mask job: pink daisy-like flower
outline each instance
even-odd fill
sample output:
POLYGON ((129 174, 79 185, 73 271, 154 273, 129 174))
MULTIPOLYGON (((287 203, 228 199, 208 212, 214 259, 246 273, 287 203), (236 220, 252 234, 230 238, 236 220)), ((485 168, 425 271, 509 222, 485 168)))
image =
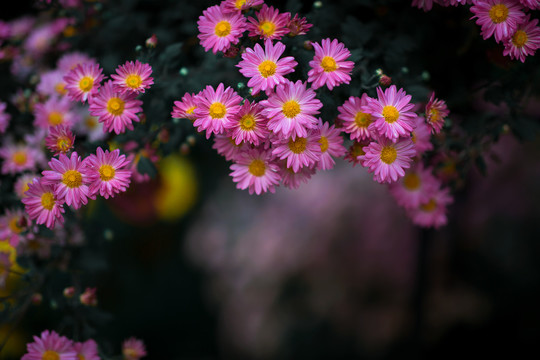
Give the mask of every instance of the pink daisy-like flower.
POLYGON ((25 197, 25 192, 29 189, 29 185, 33 180, 34 178, 38 177, 38 175, 34 173, 24 173, 18 177, 14 184, 14 193, 21 199, 25 197))
POLYGON ((523 22, 525 15, 522 11, 523 7, 520 3, 514 0, 485 0, 476 2, 470 9, 474 15, 471 19, 477 18, 476 22, 481 28, 481 34, 485 40, 494 35, 496 42, 502 41, 511 36, 516 30, 519 24, 523 22))
POLYGON ((45 139, 45 144, 48 149, 53 152, 55 156, 61 153, 66 153, 70 151, 73 147, 75 139, 75 136, 72 132, 67 126, 63 125, 58 126, 49 128, 49 133, 45 139))
POLYGON ((341 106, 338 107, 338 118, 341 122, 342 131, 349 134, 352 140, 358 140, 371 139, 372 137, 371 133, 368 128, 372 122, 372 118, 371 114, 362 110, 364 106, 368 105, 368 100, 369 96, 365 92, 360 98, 352 96, 341 106))
POLYGON ((206 131, 206 139, 210 138, 211 134, 220 134, 224 132, 224 125, 232 120, 231 119, 240 109, 240 103, 243 99, 230 87, 224 88, 223 83, 220 83, 215 91, 212 86, 208 85, 200 94, 196 96, 196 101, 198 105, 194 112, 196 119, 193 124, 199 132, 206 131))
POLYGON ((411 102, 411 96, 406 94, 403 89, 396 90, 396 85, 392 85, 384 91, 379 86, 377 89, 378 99, 368 99, 368 105, 361 107, 363 111, 371 114, 373 121, 368 127, 369 131, 373 134, 374 132, 393 141, 401 137, 409 137, 411 132, 414 128, 414 121, 417 116, 411 109, 415 106, 411 102))
POLYGON ((433 145, 430 140, 431 138, 431 134, 429 126, 426 123, 424 117, 418 116, 415 121, 415 128, 411 134, 411 138, 415 146, 416 151, 418 156, 425 152, 433 149, 433 145))
POLYGON ((223 12, 226 13, 240 13, 249 9, 256 6, 263 4, 264 0, 224 0, 223 3, 223 12))
POLYGON ((516 31, 509 38, 504 41, 504 46, 503 55, 508 56, 512 59, 518 59, 522 62, 524 62, 527 55, 534 55, 537 49, 540 48, 540 27, 537 26, 539 21, 536 19, 530 21, 530 15, 527 15, 523 23, 519 25, 516 31))
POLYGON ((403 177, 405 173, 404 169, 409 168, 416 153, 414 148, 414 144, 410 138, 405 139, 401 139, 395 143, 388 139, 380 138, 378 142, 372 142, 366 147, 364 147, 365 155, 359 157, 363 162, 363 166, 367 167, 369 172, 374 172, 374 180, 380 183, 389 183, 397 181, 401 177, 403 177))
POLYGON ((154 83, 153 79, 150 75, 152 74, 152 67, 148 64, 139 62, 137 59, 135 62, 129 61, 124 64, 119 66, 116 70, 116 74, 112 74, 113 84, 117 85, 123 92, 129 92, 137 94, 143 93, 154 83))
POLYGON ((44 170, 42 173, 43 177, 41 181, 44 185, 56 185, 55 194, 58 200, 64 200, 68 206, 72 206, 76 209, 80 208, 83 204, 86 205, 89 198, 94 199, 90 193, 88 185, 90 182, 88 178, 88 171, 77 152, 72 152, 70 159, 64 154, 60 154, 58 159, 54 158, 48 163, 51 170, 44 170))
POLYGON ((312 82, 312 88, 316 89, 326 85, 330 91, 335 87, 343 83, 348 84, 351 79, 351 75, 354 65, 354 61, 345 61, 351 55, 350 51, 341 43, 337 39, 331 40, 329 38, 321 40, 320 46, 317 42, 312 42, 315 52, 314 59, 308 63, 311 67, 308 73, 308 82, 312 82))
POLYGON ((396 182, 389 184, 389 190, 396 200, 399 205, 407 209, 418 208, 421 204, 426 204, 440 186, 440 182, 432 173, 432 169, 430 168, 424 169, 422 163, 418 163, 418 164, 408 169, 403 177, 396 182))
POLYGON ((64 74, 68 72, 80 64, 93 63, 97 64, 96 59, 92 58, 88 54, 78 51, 73 51, 71 52, 66 52, 58 59, 56 64, 58 69, 64 72, 64 74))
POLYGON ((307 23, 306 17, 300 18, 298 14, 295 14, 293 18, 289 20, 289 22, 287 26, 289 30, 288 36, 295 37, 293 36, 303 35, 307 34, 308 30, 314 25, 307 23))
POLYGON ((3 102, 0 101, 0 133, 5 133, 6 130, 9 125, 10 120, 12 116, 8 113, 6 111, 7 104, 3 102))
POLYGON ((445 102, 441 100, 435 98, 435 94, 433 91, 429 100, 425 107, 426 121, 430 127, 433 134, 440 132, 444 124, 445 118, 449 115, 449 111, 447 106, 445 102))
POLYGON ((122 342, 122 353, 125 360, 138 360, 143 357, 147 355, 144 343, 143 341, 132 337, 122 342))
POLYGON ((73 101, 79 101, 83 102, 87 101, 89 97, 97 93, 100 84, 104 77, 102 70, 98 64, 94 63, 86 63, 82 64, 78 64, 64 76, 65 86, 69 98, 73 101))
POLYGON ((279 158, 287 160, 287 167, 292 169, 294 172, 298 172, 302 167, 313 167, 319 162, 322 153, 321 151, 320 134, 316 131, 309 131, 304 138, 299 136, 294 139, 291 137, 278 140, 273 144, 274 146, 272 153, 279 158))
POLYGON ((171 113, 171 117, 180 119, 182 118, 186 118, 193 122, 196 118, 194 112, 197 107, 196 96, 195 94, 185 93, 185 94, 180 101, 174 101, 173 109, 171 113))
POLYGON ((247 144, 243 142, 237 145, 234 139, 229 134, 223 135, 216 135, 214 138, 214 143, 211 147, 216 150, 218 154, 224 157, 226 161, 234 160, 238 157, 240 153, 245 152, 248 146, 247 144))
POLYGON ((36 220, 36 224, 43 224, 48 228, 53 229, 56 223, 63 224, 63 215, 64 211, 63 206, 64 200, 58 200, 55 195, 55 187, 51 185, 45 185, 36 177, 31 184, 30 182, 28 191, 26 191, 25 196, 21 201, 25 204, 25 210, 31 220, 36 220))
POLYGON ((294 172, 292 168, 288 168, 286 160, 279 160, 279 167, 281 179, 281 184, 286 187, 290 189, 297 189, 303 184, 307 183, 311 177, 316 173, 316 167, 303 167, 298 170, 298 172, 294 172))
POLYGON ((38 149, 29 146, 24 144, 12 144, 8 143, 1 148, 0 149, 0 157, 3 161, 2 166, 2 174, 16 174, 27 170, 32 171, 36 171, 36 166, 44 157, 43 153, 38 149))
POLYGON ((279 10, 271 6, 270 7, 264 4, 260 11, 256 12, 257 19, 250 17, 248 18, 247 29, 249 31, 248 35, 251 37, 259 37, 262 39, 279 39, 283 36, 289 33, 288 25, 291 15, 290 13, 279 13, 279 10))
POLYGON ((103 151, 101 147, 97 147, 96 155, 91 154, 84 160, 88 169, 87 175, 90 186, 90 194, 93 195, 98 193, 107 199, 114 196, 117 193, 126 191, 130 182, 131 170, 127 169, 130 165, 130 161, 126 159, 125 155, 120 155, 120 150, 116 149, 111 152, 107 150, 103 151))
POLYGON ((255 44, 254 49, 248 48, 242 55, 242 60, 236 66, 240 68, 240 72, 245 76, 250 78, 247 85, 252 88, 252 94, 255 95, 264 90, 268 96, 276 85, 286 81, 284 75, 294 72, 294 68, 298 63, 290 56, 279 59, 285 49, 285 45, 278 41, 274 46, 271 39, 265 40, 265 46, 264 51, 260 44, 255 44))
POLYGON ((34 114, 35 116, 34 125, 47 130, 51 126, 65 125, 70 126, 79 120, 78 114, 73 111, 71 101, 66 97, 58 98, 60 97, 51 97, 43 103, 36 104, 34 108, 34 114))
POLYGON ((453 199, 448 188, 443 188, 435 191, 426 203, 422 204, 416 208, 408 210, 408 215, 414 224, 424 227, 431 227, 438 228, 441 226, 446 225, 447 221, 446 210, 447 212, 447 206, 453 202, 453 199))
POLYGON ((24 242, 26 239, 25 231, 29 230, 29 226, 31 223, 29 218, 21 208, 15 209, 6 209, 4 215, 0 217, 0 240, 7 240, 12 247, 17 247, 20 242, 24 242))
POLYGON ((44 330, 39 337, 33 336, 34 342, 27 344, 27 353, 22 356, 21 360, 78 360, 75 350, 74 351, 72 341, 65 337, 58 334, 54 331, 44 330))
POLYGON ((260 141, 264 141, 268 136, 269 132, 266 125, 268 120, 261 114, 262 106, 255 102, 251 103, 246 99, 239 111, 230 118, 230 122, 225 124, 225 126, 230 132, 233 139, 235 139, 235 143, 238 145, 244 141, 253 145, 258 146, 260 141))
POLYGON ((78 342, 74 343, 73 347, 77 354, 78 359, 83 360, 100 360, 97 343, 93 339, 89 339, 84 342, 78 342))
POLYGON ((368 146, 370 142, 370 140, 363 140, 359 141, 353 141, 353 142, 349 147, 346 154, 345 153, 344 159, 353 164, 353 167, 360 163, 361 164, 363 165, 363 161, 361 157, 366 154, 365 153, 364 148, 368 146))
POLYGON ((318 119, 313 116, 319 114, 319 110, 322 106, 321 101, 315 98, 315 92, 312 88, 307 89, 305 83, 299 80, 295 83, 288 80, 286 82, 277 86, 274 93, 270 95, 268 99, 260 102, 263 107, 263 114, 269 119, 268 128, 276 134, 286 138, 290 137, 294 138, 307 136, 307 129, 313 129, 317 127, 318 119))
POLYGON ((347 151, 343 144, 343 138, 340 129, 335 128, 335 125, 331 125, 327 122, 322 123, 322 119, 319 119, 319 123, 317 131, 319 133, 320 137, 319 141, 321 150, 321 156, 317 166, 317 170, 328 170, 333 168, 335 164, 333 157, 342 157, 347 151))
POLYGON ((225 52, 232 44, 237 44, 239 40, 246 28, 246 19, 241 13, 225 12, 223 5, 215 5, 205 9, 197 22, 199 32, 198 36, 205 51, 211 50, 215 54, 219 51, 225 52))
POLYGON ((234 164, 229 167, 232 171, 230 175, 233 177, 233 182, 237 182, 237 189, 248 189, 250 195, 254 193, 258 195, 268 191, 274 194, 275 190, 275 186, 279 184, 280 178, 278 165, 273 161, 274 159, 270 151, 265 150, 261 150, 254 148, 240 154, 236 159, 234 164))
POLYGON ((136 99, 137 93, 124 93, 115 86, 110 79, 101 87, 99 93, 93 97, 89 107, 89 111, 92 116, 97 116, 99 122, 103 123, 103 130, 106 132, 114 132, 118 134, 125 132, 126 128, 129 130, 134 130, 133 121, 139 122, 140 120, 137 114, 142 112, 142 101, 136 99))
POLYGON ((36 91, 41 95, 46 97, 57 96, 61 97, 67 94, 67 91, 65 87, 66 84, 63 78, 66 72, 62 70, 55 69, 40 74, 40 79, 36 87, 36 91))

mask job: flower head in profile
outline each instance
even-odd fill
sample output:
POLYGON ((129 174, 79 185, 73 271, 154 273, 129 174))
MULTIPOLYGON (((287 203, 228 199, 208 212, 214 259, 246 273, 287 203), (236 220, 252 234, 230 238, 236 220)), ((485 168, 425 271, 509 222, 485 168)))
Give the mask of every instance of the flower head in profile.
POLYGON ((504 42, 504 46, 503 55, 508 56, 512 59, 517 59, 524 63, 526 56, 534 55, 537 49, 540 48, 540 27, 538 27, 538 19, 530 20, 530 15, 527 15, 523 23, 518 26, 516 31, 508 38, 504 42))
POLYGON ((216 150, 218 154, 224 157, 228 161, 236 159, 238 156, 248 148, 248 144, 242 142, 237 145, 235 141, 230 134, 226 133, 228 134, 215 135, 213 144, 212 148, 216 150))
POLYGON ((124 92, 128 92, 137 94, 145 92, 153 83, 153 77, 151 77, 152 71, 152 67, 148 64, 139 62, 137 59, 135 62, 129 61, 124 64, 119 66, 116 70, 116 74, 111 74, 111 77, 115 85, 124 92))
POLYGON ((410 138, 405 139, 401 139, 394 143, 390 140, 385 138, 380 138, 378 142, 376 141, 371 142, 367 147, 364 147, 365 155, 359 157, 363 162, 363 166, 367 167, 369 172, 374 172, 374 180, 380 183, 391 183, 396 181, 405 175, 405 169, 410 167, 416 152, 414 148, 414 144, 410 138))
POLYGON ((248 10, 253 7, 263 4, 264 0, 224 0, 223 3, 223 11, 226 13, 240 13, 244 11, 248 10))
POLYGON ((368 126, 372 123, 372 117, 370 113, 362 110, 368 103, 369 96, 365 93, 360 97, 351 96, 344 104, 338 107, 338 118, 341 122, 341 127, 343 132, 350 134, 351 140, 358 140, 371 139, 372 136, 368 126))
POLYGON ((279 139, 272 145, 274 146, 272 153, 277 157, 282 160, 286 159, 288 168, 291 168, 294 172, 298 172, 303 167, 314 167, 319 162, 322 153, 320 140, 321 138, 318 131, 310 130, 305 137, 298 136, 293 139, 292 137, 279 139))
POLYGON ((317 171, 315 167, 302 167, 296 172, 291 168, 287 167, 287 160, 280 160, 279 163, 281 179, 281 184, 285 187, 291 189, 297 189, 303 184, 307 183, 309 180, 317 171))
POLYGON ((289 30, 288 36, 292 37, 300 35, 303 35, 307 34, 308 30, 314 25, 309 23, 308 23, 305 17, 301 18, 300 18, 298 14, 295 14, 293 18, 290 19, 288 24, 287 26, 289 30))
POLYGON ((120 150, 116 149, 111 152, 107 150, 103 151, 101 147, 97 147, 96 154, 89 155, 85 160, 88 170, 87 172, 90 190, 90 194, 93 195, 98 193, 107 199, 118 193, 126 191, 129 185, 132 172, 129 169, 130 161, 126 159, 125 155, 120 155, 120 150))
POLYGON ((418 156, 422 154, 427 151, 433 150, 433 144, 431 141, 431 132, 429 127, 425 121, 424 116, 418 116, 415 120, 415 128, 411 134, 411 139, 415 145, 415 148, 418 156))
POLYGON ((86 63, 82 64, 78 64, 64 76, 65 86, 69 98, 73 101, 79 101, 83 102, 87 101, 89 97, 93 96, 97 92, 104 77, 102 70, 98 64, 94 63, 86 63))
POLYGON ((237 44, 239 40, 246 28, 246 22, 245 18, 241 13, 231 12, 225 12, 223 5, 215 5, 205 9, 197 22, 199 33, 198 37, 206 52, 210 50, 215 54, 219 51, 225 52, 232 44, 237 44))
POLYGON ((290 13, 279 13, 279 10, 271 6, 264 4, 260 11, 256 12, 257 19, 250 17, 248 19, 247 30, 249 31, 248 35, 251 37, 259 37, 262 39, 279 39, 283 36, 289 33, 288 25, 291 15, 290 13))
POLYGON ((523 6, 518 2, 514 0, 485 0, 481 1, 476 1, 470 9, 473 14, 472 19, 476 18, 476 22, 481 28, 481 34, 485 40, 494 35, 496 42, 500 42, 511 36, 516 30, 519 24, 523 22, 525 15, 522 10, 523 6))
POLYGON ((261 105, 255 102, 251 103, 246 99, 239 111, 231 117, 231 121, 225 125, 229 130, 233 139, 237 145, 243 142, 249 143, 257 146, 268 137, 269 132, 266 125, 268 121, 266 117, 262 115, 262 109, 261 105))
POLYGON ((80 294, 79 299, 79 300, 83 305, 90 306, 97 306, 98 301, 97 298, 97 288, 93 287, 87 287, 84 292, 80 294))
POLYGON ((242 74, 250 79, 247 85, 252 88, 252 94, 255 95, 261 91, 265 91, 267 95, 273 90, 276 85, 286 81, 284 75, 294 72, 294 68, 298 63, 290 56, 279 59, 285 50, 285 45, 280 42, 273 44, 271 40, 267 39, 264 44, 264 50, 259 44, 255 44, 254 49, 248 48, 242 55, 242 59, 237 66, 242 74))
POLYGON ((122 342, 122 353, 125 360, 138 360, 147 355, 146 349, 143 341, 136 338, 132 337, 122 342))
POLYGON ((55 194, 55 186, 42 184, 38 178, 36 178, 28 185, 29 189, 25 193, 25 197, 21 200, 25 206, 25 210, 31 220, 35 220, 37 224, 43 224, 48 228, 53 229, 56 223, 63 224, 63 215, 64 211, 63 206, 64 200, 58 200, 55 194))
POLYGON ((185 93, 181 100, 175 102, 174 100, 173 109, 171 113, 171 117, 181 119, 186 118, 193 122, 196 118, 193 111, 197 108, 196 95, 189 93, 185 93))
POLYGON ((89 339, 84 342, 75 342, 73 347, 77 354, 78 360, 100 360, 97 343, 93 339, 89 339))
POLYGON ((72 341, 65 337, 60 335, 54 331, 45 330, 41 333, 40 337, 36 336, 33 337, 34 341, 27 344, 27 353, 22 356, 21 360, 78 360, 75 350, 74 351, 72 341))
POLYGON ((264 150, 253 148, 241 153, 236 159, 234 164, 230 166, 232 179, 237 185, 237 189, 248 189, 250 194, 256 193, 258 195, 268 191, 274 194, 275 190, 275 186, 279 184, 280 178, 278 165, 275 162, 270 150, 264 150))
POLYGON ((317 170, 328 170, 333 168, 335 164, 333 157, 342 157, 346 153, 346 149, 343 145, 343 138, 340 129, 335 128, 335 125, 331 125, 327 122, 323 122, 319 117, 319 123, 316 131, 319 133, 320 137, 319 141, 321 150, 321 156, 317 166, 317 170))
POLYGON ((330 91, 335 87, 343 83, 347 84, 350 83, 352 70, 354 66, 354 62, 345 60, 351 56, 351 52, 341 43, 336 39, 331 40, 328 38, 321 40, 321 44, 312 41, 315 52, 314 58, 308 63, 311 67, 308 73, 308 82, 312 82, 312 88, 316 89, 326 85, 330 91))
POLYGON ((444 100, 440 100, 435 98, 435 94, 433 91, 425 108, 426 122, 430 127, 433 134, 439 133, 444 125, 445 118, 449 115, 449 111, 447 106, 444 100))
POLYGON ((62 153, 66 153, 70 151, 73 147, 75 139, 75 136, 71 130, 67 126, 63 125, 58 126, 49 128, 49 133, 45 139, 45 144, 48 149, 55 155, 62 153))

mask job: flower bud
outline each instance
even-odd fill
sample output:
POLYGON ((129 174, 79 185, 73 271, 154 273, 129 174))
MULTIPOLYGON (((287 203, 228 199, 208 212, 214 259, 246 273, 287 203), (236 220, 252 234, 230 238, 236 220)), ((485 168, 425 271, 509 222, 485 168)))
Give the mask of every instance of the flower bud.
POLYGON ((96 293, 97 289, 95 288, 89 288, 87 287, 84 292, 80 295, 80 302, 85 305, 90 306, 96 306, 97 304, 97 297, 96 293))
POLYGON ((63 295, 64 297, 69 299, 73 297, 75 294, 75 288, 72 286, 68 287, 63 290, 63 295))
POLYGON ((158 40, 156 35, 154 33, 152 36, 147 39, 146 38, 145 44, 147 48, 154 48, 157 46, 158 40))

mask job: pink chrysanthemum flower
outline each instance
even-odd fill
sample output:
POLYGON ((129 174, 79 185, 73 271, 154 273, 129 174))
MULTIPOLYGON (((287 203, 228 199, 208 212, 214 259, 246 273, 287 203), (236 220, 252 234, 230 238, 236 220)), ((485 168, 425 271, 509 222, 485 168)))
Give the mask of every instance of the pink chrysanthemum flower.
POLYGON ((520 3, 514 0, 485 0, 476 2, 470 9, 474 15, 471 19, 477 18, 476 22, 481 28, 481 34, 485 40, 494 35, 496 42, 502 41, 511 36, 516 30, 519 24, 523 22, 525 15, 522 11, 523 7, 520 3))
POLYGON ((122 342, 122 353, 125 360, 138 360, 143 357, 147 355, 144 343, 143 341, 132 337, 122 342))
POLYGON ((290 189, 297 189, 303 184, 307 183, 312 176, 316 173, 316 167, 303 167, 298 170, 298 172, 294 172, 292 168, 288 168, 286 160, 279 160, 279 167, 281 179, 281 184, 286 187, 290 189))
POLYGON ((343 144, 343 138, 340 129, 335 128, 335 126, 331 125, 327 122, 322 123, 322 119, 319 119, 319 123, 317 131, 319 133, 320 137, 319 141, 321 150, 321 156, 317 166, 317 170, 328 170, 333 168, 335 164, 333 157, 342 157, 347 151, 343 144))
POLYGON ((433 134, 439 133, 444 125, 445 118, 449 115, 449 111, 445 101, 441 100, 435 98, 435 94, 433 91, 425 108, 426 122, 430 127, 433 134))
POLYGON ((540 9, 540 0, 520 0, 520 3, 524 6, 528 8, 533 10, 537 10, 540 9))
POLYGON ((240 13, 249 9, 257 6, 263 4, 264 0, 223 0, 223 13, 240 13))
POLYGON ((419 206, 428 202, 440 185, 440 181, 436 179, 432 172, 431 168, 424 169, 422 163, 418 163, 418 164, 408 169, 403 177, 396 182, 389 185, 389 190, 396 200, 399 205, 407 209, 419 208, 419 206))
POLYGON ((48 149, 53 152, 55 156, 61 153, 66 153, 70 151, 73 147, 75 139, 75 136, 72 132, 67 126, 63 125, 58 126, 49 128, 49 133, 45 139, 45 144, 48 149))
POLYGON ((341 122, 342 131, 349 134, 352 140, 358 140, 371 139, 372 137, 371 133, 368 128, 372 122, 372 118, 371 114, 362 110, 364 106, 368 105, 368 100, 369 96, 365 92, 361 98, 352 96, 341 106, 338 107, 338 118, 341 122))
POLYGON ((92 58, 88 54, 78 51, 73 51, 71 52, 66 52, 58 59, 56 64, 58 69, 64 72, 64 74, 68 72, 80 64, 80 65, 88 63, 92 63, 97 64, 96 59, 92 58))
POLYGON ((401 177, 403 177, 405 173, 404 169, 409 168, 416 153, 414 148, 414 144, 410 138, 406 139, 401 139, 395 143, 388 139, 380 138, 378 142, 372 142, 366 147, 364 147, 365 155, 358 157, 364 162, 363 166, 367 167, 369 172, 374 172, 374 180, 380 183, 389 183, 397 181, 401 177))
POLYGON ((257 19, 250 17, 248 19, 247 30, 249 31, 248 35, 251 37, 259 37, 262 39, 279 39, 283 36, 289 33, 288 25, 291 15, 290 13, 279 13, 279 10, 271 6, 270 7, 264 4, 260 11, 256 12, 257 19))
POLYGON ((56 199, 54 186, 42 184, 38 178, 35 178, 32 183, 29 184, 29 188, 22 201, 25 205, 25 210, 31 220, 36 220, 36 224, 43 224, 48 228, 53 229, 56 223, 63 224, 63 218, 62 213, 64 213, 63 205, 64 201, 56 199))
POLYGON ((34 148, 24 144, 9 144, 9 143, 0 148, 0 157, 3 161, 2 166, 2 174, 16 174, 27 170, 31 171, 35 171, 38 163, 42 160, 44 156, 41 150, 34 148))
POLYGON ((186 118, 193 122, 194 122, 196 118, 194 112, 197 107, 196 95, 194 94, 187 93, 182 97, 181 101, 174 101, 173 109, 170 115, 174 118, 186 118))
POLYGON ((88 141, 93 142, 98 141, 103 139, 107 136, 107 132, 104 131, 103 123, 100 123, 98 117, 90 115, 88 112, 88 108, 84 108, 86 114, 82 115, 82 120, 74 125, 74 131, 78 134, 82 135, 86 137, 88 141))
POLYGON ((39 337, 33 336, 34 342, 27 344, 27 353, 22 356, 21 360, 78 360, 75 350, 74 351, 72 341, 65 337, 58 334, 54 331, 44 330, 39 337))
POLYGON ((426 203, 422 204, 415 208, 408 211, 408 215, 414 224, 424 227, 431 227, 438 228, 441 226, 446 225, 447 221, 446 210, 447 212, 447 206, 453 202, 453 199, 450 194, 448 188, 443 188, 435 191, 426 203))
POLYGON ((14 184, 14 193, 21 199, 25 197, 25 193, 29 188, 29 184, 32 183, 33 179, 38 177, 38 175, 34 173, 26 173, 21 175, 17 178, 17 179, 14 184))
POLYGON ((216 135, 214 138, 214 143, 211 147, 216 150, 218 154, 224 157, 226 161, 235 160, 239 155, 239 154, 246 151, 248 146, 247 144, 243 142, 237 145, 235 141, 230 134, 222 135, 216 135))
POLYGON ((530 15, 527 15, 523 23, 519 25, 516 31, 509 38, 504 41, 504 47, 503 55, 508 56, 512 59, 518 59, 522 62, 524 62, 527 55, 534 55, 537 49, 540 48, 540 27, 537 26, 539 21, 536 19, 530 21, 530 15))
POLYGON ((39 103, 35 105, 34 112, 35 118, 34 125, 41 128, 46 129, 52 126, 65 125, 70 126, 79 120, 78 115, 72 109, 71 101, 66 97, 59 98, 57 97, 51 97, 43 103, 39 103))
POLYGON ((12 116, 8 113, 6 111, 7 104, 3 102, 0 101, 0 133, 5 133, 6 130, 9 125, 10 120, 12 116))
POLYGON ((128 92, 138 94, 143 93, 154 83, 153 79, 150 75, 152 74, 152 67, 148 64, 139 62, 137 59, 135 62, 129 61, 124 64, 119 66, 116 70, 116 74, 112 74, 113 84, 117 85, 123 92, 128 92))
POLYGON ((411 138, 415 146, 416 151, 418 156, 425 152, 433 149, 433 145, 430 140, 431 138, 431 132, 429 127, 426 123, 424 117, 418 116, 415 121, 415 128, 411 134, 411 138))
POLYGON ((231 171, 230 175, 237 184, 237 189, 248 189, 250 195, 254 193, 258 195, 268 191, 274 194, 275 190, 275 186, 279 184, 280 178, 278 165, 274 161, 274 159, 270 151, 265 150, 261 150, 254 148, 240 154, 236 159, 234 164, 230 166, 231 171))
POLYGON ((319 114, 319 110, 322 106, 321 101, 315 98, 315 92, 312 88, 307 89, 305 83, 299 80, 295 83, 288 81, 277 86, 274 93, 270 95, 268 99, 260 102, 263 107, 263 114, 269 119, 268 128, 276 134, 286 138, 290 137, 294 138, 307 136, 307 129, 313 129, 317 127, 318 119, 313 116, 319 114))
POLYGON ((312 88, 317 89, 325 85, 331 90, 335 87, 343 83, 347 84, 350 83, 352 70, 354 66, 354 62, 345 60, 351 56, 351 52, 341 43, 337 39, 331 40, 329 38, 321 40, 320 46, 317 42, 312 42, 315 52, 314 58, 308 63, 311 67, 308 73, 308 82, 312 82, 312 88))
POLYGON ((292 37, 300 35, 305 35, 308 31, 313 25, 308 23, 305 17, 301 18, 300 18, 298 14, 295 14, 293 18, 289 20, 289 22, 287 26, 289 30, 288 36, 292 37))
POLYGON ((64 76, 65 86, 69 98, 73 101, 78 101, 85 102, 98 91, 100 84, 104 77, 102 70, 98 64, 92 63, 87 63, 83 64, 79 64, 64 76))
POLYGON ((250 78, 247 85, 252 88, 252 94, 255 95, 264 90, 268 96, 276 85, 286 81, 284 75, 294 72, 294 68, 298 63, 290 56, 279 59, 285 49, 285 45, 278 41, 274 46, 269 38, 265 42, 265 46, 264 51, 260 44, 255 44, 254 49, 248 48, 242 55, 242 60, 236 66, 240 68, 240 72, 245 76, 250 78))
POLYGON ((353 164, 353 167, 359 164, 363 164, 363 160, 362 156, 365 155, 364 147, 368 146, 371 140, 362 140, 360 141, 355 141, 348 147, 346 155, 345 153, 344 159, 353 164))
POLYGON ((363 111, 371 114, 373 121, 368 128, 371 133, 376 133, 393 141, 401 137, 409 137, 411 132, 414 128, 414 121, 417 116, 411 109, 415 106, 411 102, 411 96, 406 94, 403 89, 396 90, 396 85, 392 85, 384 91, 379 86, 377 89, 378 99, 368 99, 368 105, 363 107, 363 111))
POLYGON ((220 83, 215 91, 212 86, 208 85, 200 94, 196 96, 196 101, 198 105, 194 112, 196 119, 193 124, 199 132, 206 131, 206 139, 210 138, 211 134, 220 134, 224 132, 224 125, 231 121, 232 116, 238 112, 240 108, 240 103, 243 99, 230 87, 224 88, 223 83, 220 83))
POLYGON ((74 343, 73 347, 77 354, 78 360, 100 360, 97 343, 93 339, 89 339, 84 342, 78 342, 74 343))
POLYGON ((90 115, 98 117, 99 122, 103 123, 103 130, 106 132, 114 132, 118 134, 125 132, 126 128, 129 130, 134 130, 133 122, 139 122, 140 120, 137 114, 142 112, 142 101, 136 99, 137 93, 123 93, 109 80, 101 87, 99 93, 93 97, 89 107, 90 115))
POLYGON ((88 198, 93 199, 88 186, 89 182, 88 175, 88 171, 77 152, 72 152, 70 159, 64 154, 60 154, 58 159, 54 158, 48 163, 51 170, 44 170, 42 173, 43 177, 41 181, 44 185, 56 185, 55 194, 58 200, 64 200, 68 206, 72 206, 76 209, 88 203, 88 198))
POLYGON ((246 142, 258 146, 260 142, 265 140, 268 136, 269 132, 266 126, 268 119, 261 114, 262 106, 255 102, 251 103, 246 99, 239 111, 230 118, 230 122, 226 123, 225 126, 230 132, 232 137, 237 145, 243 142, 246 142))
POLYGON ((107 150, 103 151, 101 147, 97 147, 96 155, 91 154, 84 160, 88 169, 87 173, 90 186, 90 194, 93 195, 98 193, 107 199, 120 192, 125 192, 129 185, 131 174, 131 170, 127 169, 129 167, 130 161, 126 159, 126 155, 120 155, 120 150, 116 149, 111 152, 107 150))
POLYGON ((16 209, 6 209, 4 215, 0 217, 0 240, 7 240, 12 247, 17 247, 20 242, 24 242, 26 239, 24 232, 26 232, 31 224, 30 220, 26 214, 20 207, 16 209))
POLYGON ((40 76, 40 80, 36 87, 36 91, 41 95, 46 97, 57 96, 61 97, 67 94, 66 84, 63 78, 65 74, 65 71, 56 69, 41 73, 40 76))
POLYGON ((278 140, 274 143, 274 148, 272 152, 278 158, 287 160, 287 167, 292 169, 294 172, 298 172, 302 167, 313 167, 317 164, 321 157, 322 152, 321 151, 320 136, 318 132, 314 131, 309 131, 304 138, 299 136, 294 139, 291 137, 278 140))
POLYGON ((198 37, 206 52, 210 50, 215 54, 219 51, 225 52, 232 44, 237 44, 244 31, 246 30, 246 19, 241 13, 225 12, 223 6, 215 5, 205 9, 197 22, 199 33, 198 37))

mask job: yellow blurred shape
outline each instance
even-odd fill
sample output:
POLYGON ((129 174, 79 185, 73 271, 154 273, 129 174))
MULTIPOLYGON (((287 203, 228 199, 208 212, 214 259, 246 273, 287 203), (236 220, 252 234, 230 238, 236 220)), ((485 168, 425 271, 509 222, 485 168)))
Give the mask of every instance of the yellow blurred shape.
POLYGON ((0 359, 13 358, 11 359, 19 358, 25 353, 26 349, 26 345, 24 337, 20 331, 15 330, 10 334, 11 327, 7 324, 5 324, 0 326, 0 344, 8 337, 4 347, 0 350, 0 359))

